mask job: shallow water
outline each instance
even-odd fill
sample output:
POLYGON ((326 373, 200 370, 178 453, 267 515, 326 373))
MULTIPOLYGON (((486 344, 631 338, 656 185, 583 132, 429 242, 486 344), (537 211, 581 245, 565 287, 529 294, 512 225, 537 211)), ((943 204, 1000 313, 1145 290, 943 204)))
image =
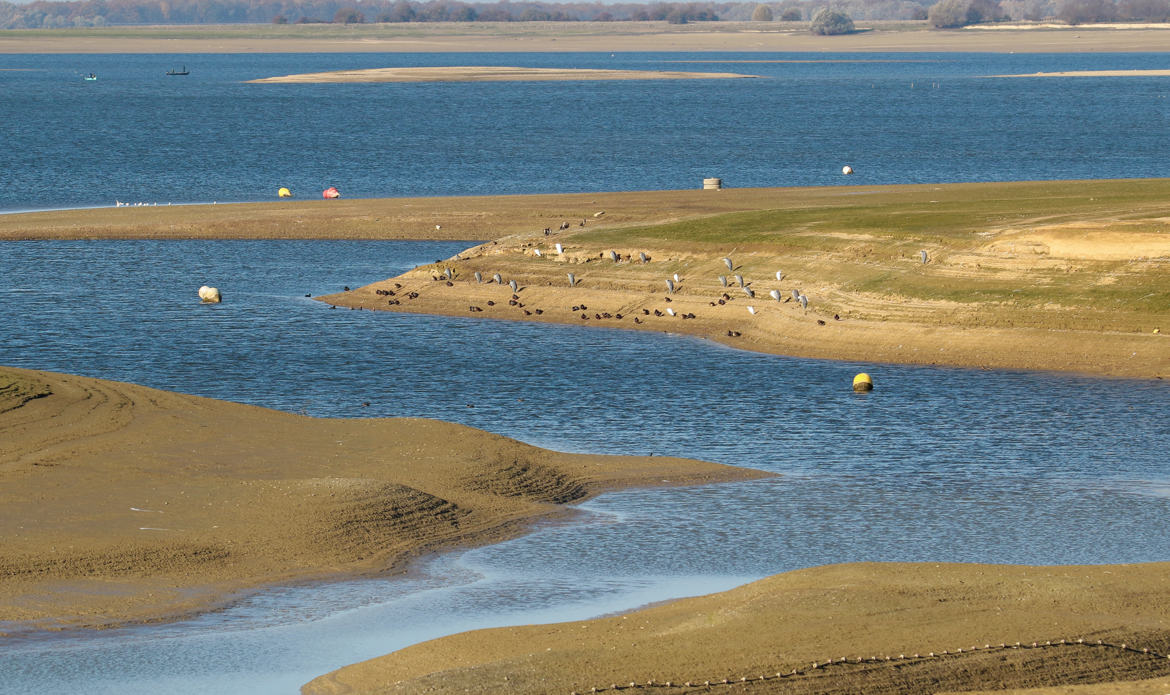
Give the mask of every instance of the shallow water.
POLYGON ((408 415, 445 418, 559 450, 688 456, 776 471, 781 478, 716 486, 617 492, 586 503, 583 523, 550 525, 509 543, 439 557, 408 580, 355 582, 266 593, 231 610, 179 624, 79 636, 43 635, 5 644, 5 692, 286 692, 323 671, 441 634, 490 625, 571 619, 620 610, 665 598, 718 590, 786 569, 855 560, 907 560, 1045 564, 1138 562, 1170 559, 1170 474, 1164 463, 1170 444, 1170 390, 1164 382, 803 360, 740 352, 698 339, 651 333, 331 309, 306 297, 364 284, 461 251, 467 244, 430 242, 138 241, 0 243, 0 364, 72 372, 321 416, 364 417, 408 415), (205 282, 221 288, 225 304, 200 306, 194 289, 205 282), (853 374, 863 370, 875 376, 877 390, 860 396, 849 389, 853 374))

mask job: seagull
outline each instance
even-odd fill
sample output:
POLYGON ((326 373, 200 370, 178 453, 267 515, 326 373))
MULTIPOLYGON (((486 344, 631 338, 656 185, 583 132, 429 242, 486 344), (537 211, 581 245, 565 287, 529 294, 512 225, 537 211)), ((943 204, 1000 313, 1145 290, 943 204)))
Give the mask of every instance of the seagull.
POLYGON ((783 275, 782 271, 777 270, 775 275, 776 279, 778 282, 782 281, 783 275))
POLYGON ((615 251, 611 250, 609 253, 609 257, 611 261, 617 263, 619 260, 618 256, 615 251))
POLYGON ((678 274, 676 273, 674 274, 673 275, 673 280, 676 284, 680 282, 680 278, 678 274))
POLYGON ((643 264, 647 263, 649 259, 645 252, 639 252, 639 257, 641 261, 643 264))
POLYGON ((668 293, 673 293, 675 288, 675 283, 669 278, 665 280, 668 293))
POLYGON ((671 316, 675 316, 676 314, 675 310, 672 308, 667 308, 665 312, 671 316))
POLYGON ((509 285, 513 293, 517 292, 518 285, 517 283, 514 279, 509 281, 509 285))
POLYGON ((483 277, 481 272, 477 271, 474 272, 474 277, 477 283, 482 283, 482 279, 483 277))
POLYGON ((795 289, 791 290, 792 298, 795 300, 799 300, 801 295, 800 294, 799 290, 795 289))
POLYGON ((735 274, 734 277, 737 282, 741 288, 746 286, 742 275, 735 274))
POLYGON ((777 301, 780 301, 781 294, 780 294, 779 290, 773 289, 769 293, 772 298, 777 301))
POLYGON ((747 308, 749 313, 753 315, 754 315, 758 312, 756 312, 756 308, 753 306, 748 306, 747 308))
POLYGON ((744 287, 743 290, 746 295, 750 298, 754 298, 754 292, 752 289, 748 287, 744 287))
POLYGON ((574 287, 575 285, 576 279, 574 274, 573 273, 569 273, 567 274, 568 278, 570 287, 574 287))
POLYGON ((493 275, 493 281, 497 284, 502 284, 502 278, 500 274, 497 273, 493 275))
POLYGON ((803 309, 807 310, 808 299, 805 295, 801 294, 798 299, 803 309))
POLYGON ((722 260, 727 267, 729 271, 734 269, 733 263, 731 259, 725 256, 722 260))
POLYGON ((559 255, 563 255, 563 245, 560 243, 556 243, 555 246, 556 251, 559 255))
POLYGON ((718 276, 719 281, 722 287, 727 287, 727 277, 723 275, 719 275, 721 276, 718 276))
POLYGON ((927 264, 929 259, 928 254, 926 250, 921 250, 920 253, 921 262, 924 264, 927 264))
POLYGON ((541 250, 539 249, 534 249, 534 252, 535 256, 540 257, 543 255, 541 250))

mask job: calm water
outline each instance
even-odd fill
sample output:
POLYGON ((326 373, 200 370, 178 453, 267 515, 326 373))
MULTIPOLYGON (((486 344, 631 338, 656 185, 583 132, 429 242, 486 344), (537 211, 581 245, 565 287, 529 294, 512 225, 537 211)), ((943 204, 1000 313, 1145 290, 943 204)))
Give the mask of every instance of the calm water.
POLYGON ((697 188, 704 176, 721 176, 730 187, 1167 176, 1170 78, 986 79, 987 75, 1063 70, 1165 68, 1165 54, 1002 55, 982 54, 863 54, 773 54, 583 54, 440 54, 114 55, 0 55, 0 211, 113 205, 115 201, 148 203, 270 200, 279 186, 288 186, 300 197, 315 198, 330 184, 349 197, 697 188), (244 84, 248 79, 308 71, 446 64, 731 71, 762 75, 768 79, 629 82, 265 85, 244 84), (164 70, 186 64, 190 76, 165 77, 164 70), (839 174, 846 162, 858 172, 849 180, 839 174), (757 59, 819 62, 735 63, 757 59), (96 83, 80 79, 90 71, 100 75, 96 83))
POLYGON ((439 558, 408 580, 356 582, 322 588, 270 592, 231 611, 176 625, 83 636, 32 637, 5 645, 5 693, 289 692, 319 673, 427 638, 474 627, 576 618, 637 606, 660 598, 713 591, 787 569, 851 560, 922 560, 1027 563, 1133 562, 1170 559, 1170 388, 1163 382, 1114 381, 1067 376, 811 361, 738 352, 702 341, 660 334, 329 309, 305 297, 365 283, 459 252, 464 244, 404 242, 20 242, 0 244, 0 364, 60 370, 324 416, 420 415, 457 421, 560 450, 687 455, 784 473, 776 480, 674 490, 637 490, 606 495, 586 505, 587 516, 504 544, 439 558), (193 287, 214 282, 227 297, 223 305, 205 307, 194 300, 193 287), (859 397, 848 389, 853 374, 863 369, 875 376, 879 390, 859 397))

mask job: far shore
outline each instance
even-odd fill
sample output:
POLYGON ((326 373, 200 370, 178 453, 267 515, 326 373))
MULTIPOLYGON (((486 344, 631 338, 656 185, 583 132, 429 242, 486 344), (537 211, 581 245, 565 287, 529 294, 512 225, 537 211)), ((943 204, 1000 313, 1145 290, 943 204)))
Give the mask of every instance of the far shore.
POLYGON ((550 22, 321 25, 267 25, 261 24, 112 27, 83 29, 19 30, 0 32, 0 53, 53 54, 143 53, 173 55, 203 53, 307 53, 404 52, 415 53, 556 52, 956 52, 1043 53, 1166 52, 1170 25, 1095 26, 1010 25, 1018 30, 971 28, 955 30, 932 30, 923 22, 857 22, 859 31, 842 36, 817 36, 810 33, 806 22, 697 22, 685 25, 624 21, 620 22, 550 22))
POLYGON ((681 485, 771 477, 762 471, 677 458, 563 454, 456 424, 422 419, 320 419, 98 379, 0 366, 0 617, 12 629, 103 628, 122 624, 167 620, 210 610, 263 587, 395 573, 425 552, 497 542, 523 533, 535 520, 568 513, 568 506, 606 490, 635 486, 681 485))

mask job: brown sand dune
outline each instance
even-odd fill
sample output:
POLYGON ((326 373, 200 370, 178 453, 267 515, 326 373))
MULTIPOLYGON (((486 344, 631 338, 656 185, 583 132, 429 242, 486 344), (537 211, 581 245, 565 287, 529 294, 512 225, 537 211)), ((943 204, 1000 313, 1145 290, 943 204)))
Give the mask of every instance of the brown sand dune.
POLYGON ((270 584, 378 573, 401 568, 406 560, 437 548, 493 542, 515 535, 534 519, 564 512, 563 506, 617 486, 697 483, 762 477, 762 472, 681 459, 574 455, 548 451, 463 426, 420 419, 318 419, 102 380, 0 367, 0 581, 0 621, 26 621, 43 627, 103 625, 171 617, 212 607, 243 591, 270 584))
POLYGON ((1017 688, 1153 679, 1145 684, 1106 691, 1091 688, 1082 692, 1149 693, 1170 678, 1170 564, 1044 567, 932 564, 863 563, 831 566, 788 572, 722 593, 668 603, 624 615, 579 622, 473 631, 427 642, 325 675, 302 688, 307 695, 354 693, 568 693, 612 692, 615 684, 624 692, 685 693, 909 694, 1017 688))
POLYGON ((590 81, 643 80, 721 79, 752 78, 756 75, 732 73, 631 70, 616 70, 479 66, 397 67, 295 74, 250 80, 249 83, 330 83, 437 82, 560 81, 581 80, 590 81))

